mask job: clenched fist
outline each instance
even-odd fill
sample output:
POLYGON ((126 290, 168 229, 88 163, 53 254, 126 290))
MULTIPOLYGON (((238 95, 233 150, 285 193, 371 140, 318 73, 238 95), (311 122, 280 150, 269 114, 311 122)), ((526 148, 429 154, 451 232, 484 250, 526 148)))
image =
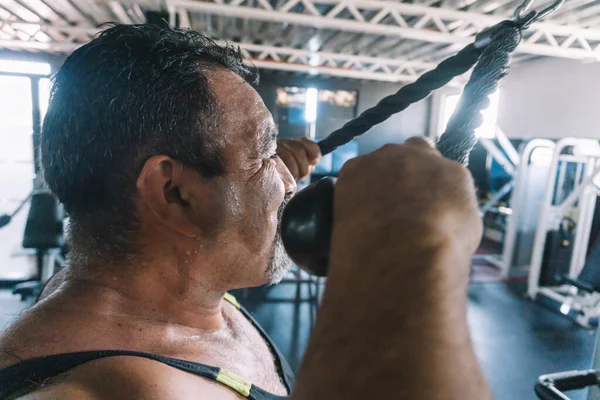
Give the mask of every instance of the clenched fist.
POLYGON ((341 170, 335 191, 334 226, 343 226, 340 232, 347 232, 351 225, 364 239, 372 237, 376 241, 394 240, 399 246, 406 246, 415 249, 436 246, 457 246, 469 257, 479 245, 482 228, 473 181, 469 171, 457 163, 444 158, 425 138, 413 137, 401 145, 389 144, 370 154, 352 159, 341 170))
POLYGON ((277 153, 289 170, 297 182, 309 176, 313 169, 319 162, 321 158, 321 154, 318 144, 307 138, 303 137, 296 139, 281 139, 277 141, 277 153))

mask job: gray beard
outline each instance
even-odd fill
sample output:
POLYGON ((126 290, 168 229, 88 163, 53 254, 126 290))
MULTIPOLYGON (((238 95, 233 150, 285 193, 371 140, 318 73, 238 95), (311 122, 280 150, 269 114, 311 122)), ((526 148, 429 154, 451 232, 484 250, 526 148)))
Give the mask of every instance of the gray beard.
POLYGON ((266 277, 270 285, 279 283, 285 276, 292 266, 292 262, 285 251, 281 237, 281 219, 285 205, 288 203, 290 197, 286 195, 284 201, 278 211, 278 226, 274 242, 273 254, 269 264, 266 270, 266 277))

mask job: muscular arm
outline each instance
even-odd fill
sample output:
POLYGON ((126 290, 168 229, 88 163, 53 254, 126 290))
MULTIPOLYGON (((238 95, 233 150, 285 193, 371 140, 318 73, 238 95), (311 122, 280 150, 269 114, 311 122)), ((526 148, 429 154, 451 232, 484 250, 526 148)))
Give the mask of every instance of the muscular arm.
POLYGON ((472 347, 466 320, 466 294, 470 257, 479 241, 481 230, 471 179, 461 167, 442 158, 418 140, 416 147, 389 147, 372 156, 355 161, 342 171, 335 190, 334 223, 328 281, 319 315, 295 387, 294 400, 329 399, 483 400, 491 399, 472 347))
MULTIPOLYGON (((332 260, 340 269, 358 263, 363 267, 377 263, 388 268, 391 273, 381 278, 397 283, 395 288, 401 295, 384 291, 370 292, 362 290, 360 281, 338 275, 329 279, 327 290, 296 385, 295 400, 314 399, 432 399, 481 400, 490 398, 470 341, 465 314, 459 310, 465 307, 465 298, 461 296, 446 300, 437 297, 437 292, 444 290, 433 274, 427 278, 427 271, 421 271, 425 276, 407 276, 398 272, 398 268, 422 269, 453 268, 467 264, 470 260, 450 249, 425 248, 418 250, 402 249, 382 257, 375 253, 367 257, 351 257, 357 254, 338 255, 332 260)), ((465 284, 459 284, 455 290, 466 290, 465 284)))

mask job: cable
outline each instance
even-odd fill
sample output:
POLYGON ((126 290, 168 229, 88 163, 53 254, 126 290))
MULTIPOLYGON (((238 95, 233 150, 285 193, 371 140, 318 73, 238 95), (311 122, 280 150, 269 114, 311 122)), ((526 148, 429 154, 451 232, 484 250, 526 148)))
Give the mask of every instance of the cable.
POLYGON ((489 106, 489 95, 496 91, 500 80, 508 73, 511 55, 521 41, 521 32, 517 23, 510 21, 506 21, 495 28, 495 31, 491 33, 491 41, 485 48, 465 88, 458 105, 448 124, 447 129, 438 141, 437 146, 442 155, 463 165, 467 164, 469 154, 476 142, 475 130, 484 122, 481 112, 489 106))
POLYGON ((392 115, 405 109, 410 105, 427 97, 434 91, 444 86, 455 77, 463 74, 470 69, 478 60, 484 50, 471 44, 462 49, 459 53, 445 60, 434 69, 420 76, 415 82, 402 87, 394 94, 386 97, 373 107, 366 110, 358 117, 348 122, 321 141, 318 144, 323 155, 330 153, 340 146, 347 143, 356 137, 366 132, 372 127, 386 120, 392 115))
POLYGON ((414 82, 403 87, 394 94, 386 97, 373 107, 364 111, 361 115, 345 124, 318 143, 323 155, 327 154, 358 136, 365 133, 374 126, 384 121, 394 114, 406 109, 410 105, 429 96, 431 92, 444 86, 455 77, 466 72, 475 64, 475 68, 465 88, 457 108, 450 120, 447 129, 438 142, 438 148, 445 157, 466 165, 469 153, 476 143, 475 130, 484 122, 480 112, 489 106, 489 95, 496 91, 499 82, 508 72, 510 57, 520 42, 522 21, 505 21, 479 34, 474 44, 468 45, 455 55, 443 61, 435 69, 424 74, 414 82))

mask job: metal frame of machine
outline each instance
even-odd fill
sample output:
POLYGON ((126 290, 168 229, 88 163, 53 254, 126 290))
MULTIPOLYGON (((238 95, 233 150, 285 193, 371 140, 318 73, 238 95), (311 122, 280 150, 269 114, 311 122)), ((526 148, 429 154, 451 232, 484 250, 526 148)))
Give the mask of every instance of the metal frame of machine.
POLYGON ((495 140, 482 138, 480 142, 487 151, 512 179, 501 187, 487 202, 479 208, 482 215, 492 209, 496 203, 508 193, 511 192, 509 206, 506 211, 508 217, 502 252, 498 254, 487 254, 475 255, 473 259, 487 262, 499 268, 504 278, 516 276, 524 276, 529 264, 517 265, 515 258, 515 251, 520 227, 519 222, 528 210, 522 205, 531 200, 531 195, 528 191, 532 166, 534 162, 532 156, 537 149, 553 149, 555 145, 553 141, 545 139, 534 139, 521 146, 517 151, 501 129, 496 127, 496 138, 500 147, 496 146, 495 140))
MULTIPOLYGON (((517 151, 511 143, 508 138, 500 128, 496 126, 496 138, 500 146, 498 147, 493 139, 485 138, 479 138, 480 142, 489 154, 504 170, 507 174, 511 176, 511 180, 505 184, 496 192, 492 196, 487 202, 480 207, 480 214, 483 215, 494 207, 496 203, 513 189, 515 180, 515 175, 519 165, 519 156, 517 151)), ((482 260, 502 269, 503 261, 503 254, 477 254, 473 256, 473 260, 482 260)))
POLYGON ((570 284, 564 284, 557 286, 540 286, 539 281, 542 270, 543 255, 547 239, 547 232, 558 229, 562 220, 577 203, 578 213, 572 214, 577 224, 568 274, 569 278, 576 279, 584 266, 598 189, 594 182, 594 178, 600 173, 600 148, 596 141, 586 139, 566 138, 557 142, 550 167, 550 173, 539 216, 532 254, 527 293, 530 298, 536 299, 539 294, 562 304, 561 310, 565 315, 572 311, 577 312, 576 322, 585 327, 590 327, 590 319, 600 316, 600 293, 582 291, 570 284), (569 193, 561 193, 559 184, 564 177, 564 168, 559 168, 561 163, 576 163, 577 169, 574 189, 569 193), (587 154, 575 155, 567 155, 562 152, 568 147, 573 147, 583 150, 587 154))
MULTIPOLYGON (((513 270, 516 268, 514 257, 520 218, 523 216, 523 209, 520 205, 522 201, 528 201, 527 194, 529 170, 532 165, 532 154, 537 150, 541 148, 554 149, 555 145, 553 141, 545 139, 533 139, 523 146, 520 152, 516 170, 513 179, 513 190, 510 202, 511 214, 508 220, 507 227, 505 234, 500 268, 502 272, 502 276, 507 278, 515 274, 513 270)), ((526 268, 529 266, 522 266, 526 268)))

